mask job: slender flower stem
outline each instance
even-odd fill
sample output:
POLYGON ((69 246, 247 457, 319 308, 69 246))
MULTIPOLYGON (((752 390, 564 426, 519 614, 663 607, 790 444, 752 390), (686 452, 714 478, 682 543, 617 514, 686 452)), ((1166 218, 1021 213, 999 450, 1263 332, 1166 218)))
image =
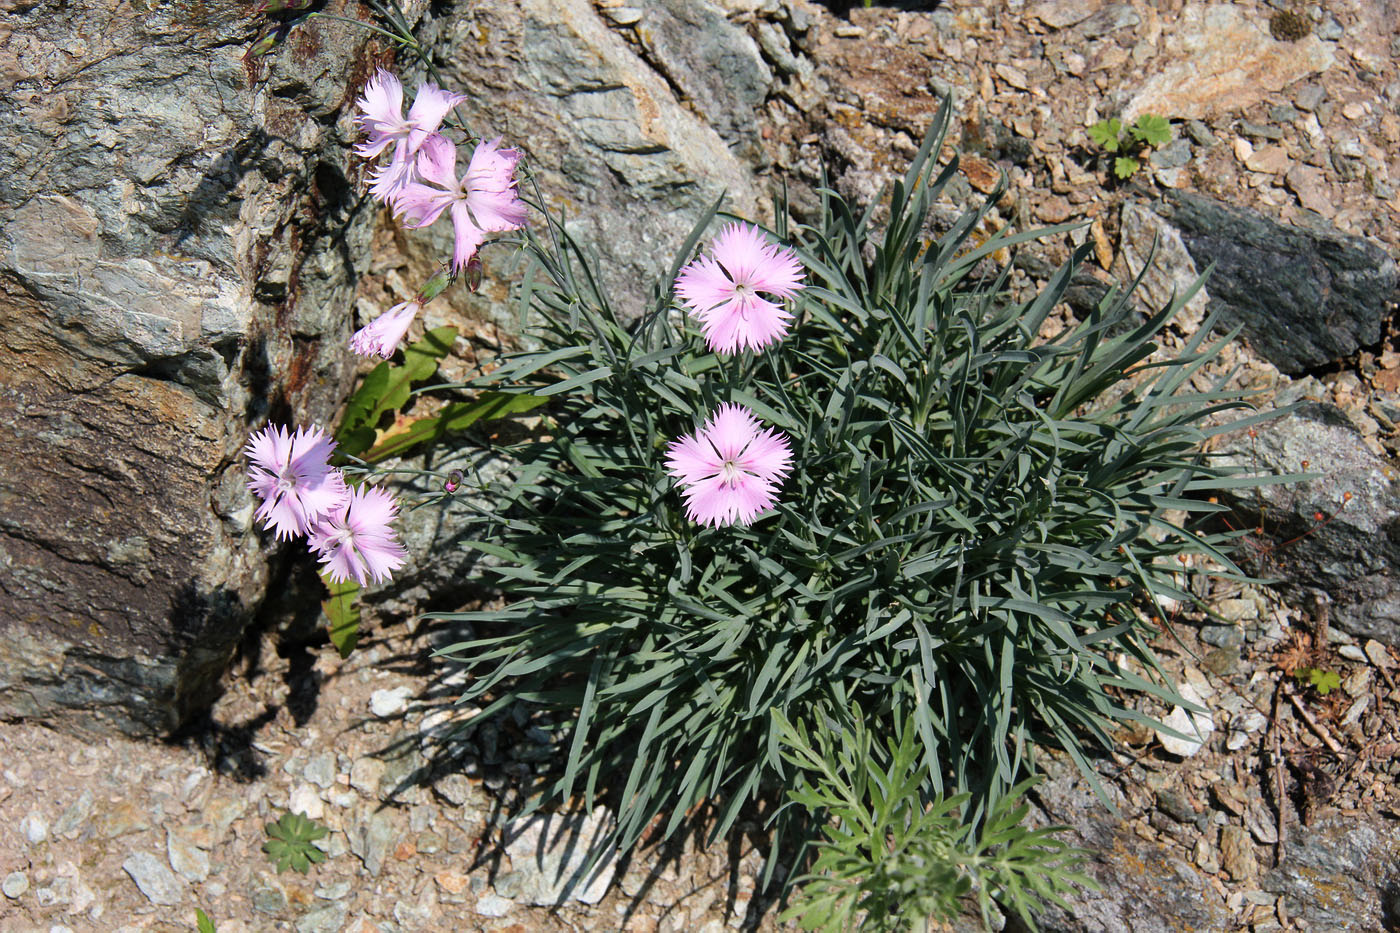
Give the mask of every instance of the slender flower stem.
POLYGON ((406 37, 383 29, 368 23, 355 19, 317 11, 306 14, 308 19, 319 18, 352 24, 388 38, 403 45, 416 48, 418 45, 415 39, 410 36, 406 37))

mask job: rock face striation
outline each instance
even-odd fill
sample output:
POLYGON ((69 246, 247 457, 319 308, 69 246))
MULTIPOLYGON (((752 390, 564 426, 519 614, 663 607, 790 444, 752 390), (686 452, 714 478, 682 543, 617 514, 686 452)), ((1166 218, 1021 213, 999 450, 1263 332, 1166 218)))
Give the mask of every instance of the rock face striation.
POLYGON ((350 380, 348 309, 375 213, 352 184, 350 107, 363 79, 365 31, 319 24, 300 25, 274 67, 261 73, 240 60, 256 29, 240 5, 21 2, 0 12, 0 443, 7 453, 0 463, 0 717, 44 716, 61 723, 151 734, 175 727, 204 704, 268 586, 268 549, 255 532, 240 452, 250 427, 266 419, 302 423, 331 416, 350 380))

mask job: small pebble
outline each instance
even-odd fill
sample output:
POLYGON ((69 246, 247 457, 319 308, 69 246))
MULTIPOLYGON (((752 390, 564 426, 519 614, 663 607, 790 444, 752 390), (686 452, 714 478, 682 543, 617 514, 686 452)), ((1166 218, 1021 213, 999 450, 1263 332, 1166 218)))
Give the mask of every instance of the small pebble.
POLYGON ((336 774, 335 757, 328 752, 313 756, 304 769, 302 775, 304 779, 324 789, 330 787, 335 780, 336 774))
POLYGON ((1384 645, 1376 640, 1372 639, 1365 643, 1364 650, 1368 660, 1373 665, 1388 670, 1394 663, 1390 654, 1384 645))
POLYGON ((132 879, 140 890, 151 903, 162 906, 171 906, 179 903, 185 896, 187 889, 185 882, 172 872, 163 862, 147 852, 133 852, 122 863, 122 868, 132 879))
MULTIPOLYGON (((1157 729, 1156 734, 1164 749, 1171 754, 1186 758, 1199 752, 1215 729, 1210 716, 1194 712, 1189 712, 1180 706, 1174 706, 1170 712, 1162 721, 1162 725, 1179 733, 1185 738, 1157 729)), ((1204 706, 1203 700, 1190 683, 1183 683, 1177 688, 1182 699, 1199 706, 1204 706)))
POLYGON ((36 811, 31 811, 20 823, 20 830, 27 841, 32 845, 36 845, 45 841, 48 836, 48 825, 43 815, 36 811))
POLYGON ((1340 22, 1334 17, 1328 16, 1321 24, 1317 26, 1314 32, 1317 37, 1325 41, 1335 41, 1340 39, 1344 35, 1344 30, 1340 22))
POLYGON ((1187 120, 1186 129, 1192 140, 1202 147, 1209 147, 1216 144, 1217 139, 1204 122, 1197 119, 1187 120))
POLYGON ((620 7, 604 10, 605 15, 617 25, 622 26, 634 25, 642 19, 643 15, 642 10, 632 7, 620 7))
POLYGON ((324 815, 324 804, 314 786, 308 783, 301 783, 292 792, 289 798, 288 809, 293 812, 300 813, 313 820, 321 820, 324 815))
POLYGON ((314 893, 316 897, 328 900, 340 900, 349 894, 351 887, 351 883, 348 879, 316 887, 314 893))
POLYGON ((0 882, 0 892, 10 899, 18 899, 29 889, 29 881, 25 872, 15 871, 6 876, 3 882, 0 882))
POLYGON ((1294 97, 1294 104, 1301 110, 1311 112, 1315 111, 1322 102, 1326 95, 1325 90, 1318 84, 1306 84, 1299 88, 1294 97))
POLYGON ((488 893, 478 898, 473 910, 479 915, 489 917, 503 917, 515 906, 513 901, 495 894, 488 893))
POLYGON ((1200 632, 1200 640, 1215 647, 1227 648, 1231 647, 1238 648, 1244 644, 1244 632, 1238 625, 1210 625, 1202 628, 1200 632))
POLYGON ((1247 121, 1240 121, 1239 130, 1244 136, 1275 141, 1283 139, 1283 132, 1280 128, 1266 125, 1257 124, 1247 121))
POLYGON ((402 714, 407 708, 409 699, 413 692, 412 688, 405 685, 388 690, 376 690, 371 697, 370 707, 373 715, 382 718, 402 714))
POLYGON ((1368 663, 1367 655, 1361 647, 1354 645, 1342 645, 1337 649, 1340 656, 1348 660, 1361 663, 1368 663))

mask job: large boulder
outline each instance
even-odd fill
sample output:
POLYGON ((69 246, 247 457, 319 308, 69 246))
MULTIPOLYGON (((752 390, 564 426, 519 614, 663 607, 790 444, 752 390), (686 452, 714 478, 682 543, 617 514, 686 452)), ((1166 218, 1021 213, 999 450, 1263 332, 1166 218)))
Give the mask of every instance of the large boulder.
POLYGON ((176 726, 207 702, 238 640, 264 597, 269 575, 267 548, 253 526, 240 451, 250 427, 267 418, 301 423, 331 417, 351 377, 349 307, 375 213, 350 180, 351 105, 366 76, 365 31, 334 23, 299 25, 268 69, 249 66, 241 58, 256 32, 246 4, 130 4, 107 0, 70 4, 24 1, 0 12, 0 418, 0 697, 0 717, 41 716, 60 723, 154 734, 176 726))
POLYGON ((1284 226, 1257 212, 1188 192, 1171 192, 1152 208, 1164 217, 1172 232, 1161 240, 1165 250, 1160 259, 1171 263, 1184 250, 1195 267, 1187 270, 1178 262, 1179 278, 1192 279, 1195 271, 1214 267, 1206 284, 1211 309, 1220 309, 1226 326, 1240 325, 1250 348, 1290 375, 1346 358, 1382 339, 1383 325, 1394 312, 1397 295, 1397 266, 1385 250, 1368 241, 1321 225, 1315 228, 1284 226))

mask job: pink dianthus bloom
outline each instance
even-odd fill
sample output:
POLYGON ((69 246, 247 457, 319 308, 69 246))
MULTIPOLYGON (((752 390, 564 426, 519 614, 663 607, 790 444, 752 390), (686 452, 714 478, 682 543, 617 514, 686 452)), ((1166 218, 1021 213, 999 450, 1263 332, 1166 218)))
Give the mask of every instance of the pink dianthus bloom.
POLYGON ((403 564, 407 553, 388 524, 397 515, 397 503, 393 495, 380 488, 366 485, 351 490, 345 502, 316 521, 309 535, 309 544, 333 582, 344 582, 351 579, 361 586, 371 579, 377 582, 388 581, 391 572, 403 564))
POLYGON ((354 334, 351 340, 351 348, 355 353, 366 356, 377 355, 386 359, 392 355, 406 333, 421 308, 418 301, 407 301, 394 306, 354 334))
POLYGON ((709 255, 696 258, 678 274, 674 291, 699 321, 709 347, 716 353, 732 355, 747 347, 759 351, 785 335, 792 317, 780 303, 802 289, 803 267, 792 250, 768 242, 756 226, 736 222, 725 227, 713 241, 709 255), (762 291, 781 299, 777 303, 759 295, 762 291))
POLYGON ((773 507, 782 480, 790 470, 791 454, 788 438, 772 429, 763 429, 751 411, 739 404, 721 405, 701 430, 671 443, 668 448, 667 472, 683 485, 688 518, 703 525, 750 524, 759 514, 773 507))
POLYGON ((465 95, 451 95, 433 84, 421 84, 407 117, 403 115, 403 86, 395 76, 381 68, 369 82, 357 104, 362 112, 356 119, 369 136, 368 140, 355 146, 356 155, 373 159, 390 146, 394 147, 390 164, 374 174, 371 179, 371 194, 382 202, 389 203, 413 180, 416 157, 426 141, 435 136, 442 122, 451 109, 466 99, 465 95))
POLYGON ((329 459, 336 445, 319 427, 299 428, 294 435, 283 427, 270 427, 251 436, 244 451, 250 460, 248 486, 262 501, 256 513, 266 528, 274 529, 278 540, 307 533, 311 523, 343 502, 347 494, 347 488, 341 473, 329 466, 329 459))
POLYGON ((526 219, 526 209, 518 194, 514 171, 522 155, 517 149, 500 147, 501 137, 477 144, 465 174, 458 178, 456 174, 456 147, 440 135, 425 143, 418 165, 419 172, 431 185, 415 182, 408 184, 395 200, 395 210, 404 215, 404 224, 412 229, 431 225, 445 210, 450 209, 455 235, 453 270, 461 272, 475 255, 488 232, 501 232, 522 228, 526 219))

